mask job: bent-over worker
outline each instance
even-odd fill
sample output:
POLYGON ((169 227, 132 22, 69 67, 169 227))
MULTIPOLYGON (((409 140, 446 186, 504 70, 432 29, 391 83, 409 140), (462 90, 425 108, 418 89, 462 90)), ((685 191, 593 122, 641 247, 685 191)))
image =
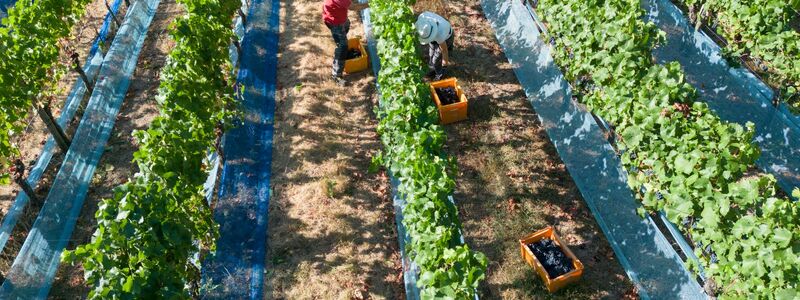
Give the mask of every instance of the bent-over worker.
POLYGON ((426 11, 419 15, 415 24, 420 40, 421 44, 428 45, 429 60, 428 64, 431 70, 428 74, 429 77, 434 77, 434 80, 439 80, 444 76, 443 63, 443 59, 445 63, 449 62, 449 53, 452 49, 454 41, 454 36, 451 24, 443 17, 432 12, 426 11))

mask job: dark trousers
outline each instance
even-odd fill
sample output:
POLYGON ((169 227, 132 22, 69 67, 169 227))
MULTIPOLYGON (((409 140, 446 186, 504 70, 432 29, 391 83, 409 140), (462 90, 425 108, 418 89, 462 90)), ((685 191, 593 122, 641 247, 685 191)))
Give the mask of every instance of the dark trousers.
POLYGON ((348 19, 345 23, 338 25, 332 25, 326 24, 331 31, 336 47, 334 54, 333 63, 332 75, 337 76, 342 76, 347 55, 348 46, 348 42, 347 35, 350 28, 350 23, 348 19))
MULTIPOLYGON (((443 55, 439 43, 434 41, 429 44, 428 55, 429 53, 429 67, 434 70, 436 75, 440 75, 443 74, 443 70, 442 65, 443 55)), ((452 36, 446 40, 446 47, 448 47, 448 52, 452 53, 453 46, 454 42, 454 35, 450 35, 452 36)))

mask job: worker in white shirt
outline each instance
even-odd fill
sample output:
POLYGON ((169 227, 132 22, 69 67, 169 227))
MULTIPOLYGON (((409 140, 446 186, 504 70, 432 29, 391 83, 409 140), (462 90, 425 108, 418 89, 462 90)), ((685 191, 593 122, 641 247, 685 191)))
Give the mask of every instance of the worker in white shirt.
POLYGON ((431 70, 428 74, 428 77, 432 77, 436 80, 440 80, 443 76, 443 59, 445 63, 449 62, 449 53, 452 49, 454 40, 454 36, 451 24, 443 17, 432 12, 426 11, 419 15, 415 24, 420 40, 423 45, 428 45, 429 60, 428 64, 431 70))

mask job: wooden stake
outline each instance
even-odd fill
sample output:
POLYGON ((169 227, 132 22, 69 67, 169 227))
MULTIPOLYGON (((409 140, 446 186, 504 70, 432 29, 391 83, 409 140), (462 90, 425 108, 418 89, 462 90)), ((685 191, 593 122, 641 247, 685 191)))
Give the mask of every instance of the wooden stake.
POLYGON ((105 5, 107 8, 109 13, 110 13, 118 28, 122 25, 121 24, 116 15, 112 10, 107 0, 105 0, 105 5))
POLYGON ((21 187, 23 191, 29 198, 35 202, 38 202, 38 199, 33 189, 24 178, 25 168, 24 163, 20 159, 16 159, 13 166, 12 170, 12 174, 14 182, 21 187))
POLYGON ((241 60, 242 50, 241 46, 237 38, 235 36, 232 41, 237 50, 237 53, 239 57, 239 60, 241 60))
POLYGON ((238 13, 242 20, 242 23, 243 27, 246 27, 247 22, 247 18, 245 14, 240 7, 238 10, 238 13))
POLYGON ((71 143, 71 141, 60 126, 56 123, 49 106, 37 106, 37 111, 40 117, 45 124, 59 146, 65 155, 68 151, 71 143))
POLYGON ((93 93, 93 84, 88 78, 83 69, 80 67, 79 54, 75 52, 71 55, 73 62, 73 70, 77 72, 79 74, 85 85, 90 94, 93 93))

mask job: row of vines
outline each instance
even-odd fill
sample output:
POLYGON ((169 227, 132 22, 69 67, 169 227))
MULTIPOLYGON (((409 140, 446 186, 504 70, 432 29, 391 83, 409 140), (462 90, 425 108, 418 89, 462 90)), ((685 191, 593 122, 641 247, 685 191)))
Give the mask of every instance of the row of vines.
POLYGON ((788 100, 791 107, 796 113, 800 113, 800 32, 790 26, 794 18, 799 18, 800 0, 682 0, 684 4, 688 6, 693 21, 699 24, 706 24, 729 43, 724 50, 734 56, 751 56, 759 65, 756 71, 768 74, 767 81, 778 87, 782 98, 788 100))
POLYGON ((381 66, 378 82, 380 89, 381 105, 378 111, 380 122, 378 130, 385 148, 383 153, 375 157, 376 165, 382 164, 399 180, 398 193, 404 197, 407 203, 403 211, 404 217, 403 221, 411 240, 404 249, 421 270, 417 284, 421 288, 422 298, 427 299, 445 297, 451 299, 467 299, 473 297, 480 281, 485 277, 487 259, 482 253, 474 251, 462 243, 457 207, 447 199, 454 189, 453 171, 456 164, 441 150, 447 137, 438 123, 438 115, 430 96, 428 87, 423 81, 424 67, 415 48, 418 42, 414 26, 415 17, 410 6, 414 4, 415 0, 371 0, 370 4, 378 43, 378 54, 381 66))
POLYGON ((92 288, 88 298, 101 299, 164 299, 197 297, 200 292, 200 279, 199 262, 195 257, 213 251, 218 232, 209 204, 202 193, 202 187, 208 175, 207 155, 221 135, 222 124, 229 124, 236 116, 232 71, 228 48, 233 38, 232 17, 241 4, 239 0, 178 0, 188 12, 173 23, 170 35, 176 43, 161 74, 161 81, 157 98, 161 114, 152 122, 148 130, 134 133, 140 148, 133 156, 140 170, 130 181, 116 189, 113 198, 102 201, 96 214, 98 227, 90 243, 64 253, 63 260, 67 262, 78 262, 83 265, 87 282, 92 288))
POLYGON ((57 83, 69 68, 59 62, 62 40, 69 37, 71 30, 83 14, 90 0, 38 0, 36 1, 17 1, 15 6, 8 11, 8 16, 1 21, 4 26, 0 26, 0 184, 8 184, 10 180, 9 168, 13 157, 19 155, 19 150, 11 141, 11 137, 23 130, 28 114, 33 104, 47 107, 54 96, 58 94, 57 83))
POLYGON ((620 136, 617 144, 622 162, 628 171, 628 182, 648 211, 664 211, 672 222, 677 223, 695 245, 695 252, 705 268, 707 290, 724 298, 745 298, 753 295, 759 298, 791 299, 800 295, 800 207, 798 203, 779 195, 772 176, 758 174, 753 164, 760 155, 757 145, 753 144, 753 125, 742 126, 721 121, 698 97, 695 89, 685 82, 681 66, 675 62, 664 65, 656 64, 651 50, 666 39, 654 24, 644 21, 640 0, 544 0, 539 2, 538 8, 549 29, 549 41, 554 49, 553 55, 572 85, 574 94, 595 113, 609 122, 620 136))

